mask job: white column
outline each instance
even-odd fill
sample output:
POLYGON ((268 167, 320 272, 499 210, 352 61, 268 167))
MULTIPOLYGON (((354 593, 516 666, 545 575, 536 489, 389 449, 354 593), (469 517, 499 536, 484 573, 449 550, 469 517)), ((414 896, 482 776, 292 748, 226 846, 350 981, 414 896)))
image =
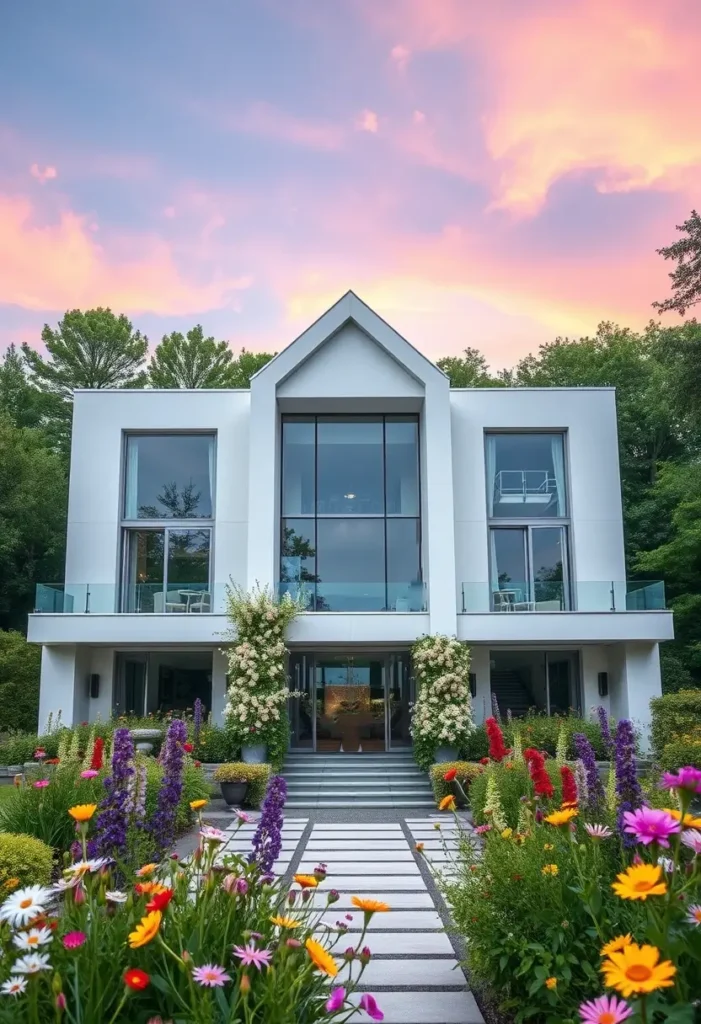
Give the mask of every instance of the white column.
POLYGON ((49 714, 53 713, 54 724, 60 710, 62 724, 69 726, 75 723, 79 702, 77 690, 76 669, 76 647, 71 645, 43 646, 42 651, 40 689, 39 722, 39 733, 43 732, 46 726, 49 714))
POLYGON ((611 647, 609 660, 612 667, 610 675, 610 711, 616 718, 627 717, 632 720, 640 736, 641 752, 646 753, 650 748, 650 728, 651 722, 650 699, 661 694, 661 679, 659 655, 659 644, 635 642, 611 647))
POLYGON ((248 590, 258 584, 276 589, 278 578, 277 565, 278 543, 277 515, 279 507, 278 436, 278 420, 275 383, 271 377, 265 377, 253 382, 251 389, 248 536, 247 584, 248 590))
POLYGON ((609 681, 609 692, 612 684, 612 677, 607 648, 599 645, 586 645, 581 649, 582 691, 582 700, 584 717, 591 717, 592 710, 602 705, 609 711, 610 703, 609 696, 600 697, 598 690, 598 679, 600 671, 608 673, 609 681))
POLYGON ((98 693, 97 697, 88 698, 88 719, 91 723, 98 720, 105 721, 110 718, 112 709, 115 662, 115 651, 111 648, 92 648, 91 653, 90 673, 99 676, 98 693))
POLYGON ((485 718, 491 715, 490 659, 489 646, 475 646, 470 649, 471 656, 470 671, 476 675, 476 696, 472 699, 473 717, 476 724, 483 724, 485 718))
POLYGON ((455 635, 457 631, 455 537, 450 396, 448 380, 431 380, 426 384, 423 424, 423 453, 422 474, 425 555, 428 580, 430 632, 455 635))
POLYGON ((226 692, 227 660, 224 654, 218 649, 213 652, 212 677, 212 694, 211 698, 212 721, 214 725, 224 726, 224 709, 226 702, 226 692))

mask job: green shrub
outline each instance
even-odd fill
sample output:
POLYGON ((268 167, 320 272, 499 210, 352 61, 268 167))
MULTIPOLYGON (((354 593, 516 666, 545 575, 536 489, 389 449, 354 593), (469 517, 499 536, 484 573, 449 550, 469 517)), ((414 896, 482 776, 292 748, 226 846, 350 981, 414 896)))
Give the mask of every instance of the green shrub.
POLYGON ((261 764, 253 764, 241 762, 232 762, 219 765, 215 770, 212 777, 215 782, 248 782, 248 788, 246 796, 246 805, 255 808, 260 807, 264 798, 268 783, 272 774, 272 767, 269 763, 261 764))
MULTIPOLYGON (((507 747, 513 747, 515 731, 520 733, 523 747, 531 746, 555 756, 558 737, 561 727, 565 730, 567 737, 567 757, 574 760, 577 756, 572 737, 576 733, 584 733, 594 748, 597 759, 602 760, 607 759, 599 724, 575 715, 561 716, 549 716, 545 714, 530 713, 522 718, 503 721, 502 729, 507 747)), ((488 741, 484 725, 478 727, 460 749, 461 758, 468 761, 477 761, 488 755, 488 741)))
POLYGON ((195 755, 198 760, 207 763, 220 763, 234 761, 240 756, 240 745, 234 741, 228 731, 216 725, 207 725, 202 728, 198 744, 195 749, 195 755))
POLYGON ((666 744, 663 749, 660 761, 661 768, 665 771, 675 771, 686 765, 691 765, 701 770, 701 729, 697 737, 684 740, 680 740, 666 744))
POLYGON ((38 720, 41 649, 36 645, 28 644, 23 634, 14 630, 4 631, 0 630, 0 730, 36 730, 38 720))
POLYGON ((651 736, 653 748, 657 756, 661 757, 665 747, 669 744, 690 737, 695 738, 701 728, 701 690, 681 690, 654 698, 649 702, 652 714, 651 736))
POLYGON ((445 781, 444 776, 448 771, 454 769, 458 772, 457 779, 464 790, 468 792, 473 780, 483 773, 483 767, 479 764, 461 761, 438 763, 431 766, 429 774, 437 805, 445 797, 453 793, 460 803, 460 791, 455 783, 445 781))
MULTIPOLYGON (((490 772, 496 779, 501 800, 508 826, 515 829, 517 825, 522 796, 532 792, 532 787, 526 763, 507 762, 491 765, 490 772)), ((484 814, 488 773, 484 772, 475 778, 470 788, 470 804, 475 822, 479 824, 487 823, 489 819, 484 814)), ((553 760, 546 760, 545 766, 555 789, 553 801, 556 806, 561 800, 561 780, 558 766, 553 760)))
POLYGON ((36 789, 30 782, 14 790, 12 795, 0 805, 0 831, 26 834, 40 840, 48 846, 62 851, 68 849, 75 838, 75 825, 68 813, 68 808, 82 803, 99 803, 104 791, 102 785, 101 776, 88 780, 80 778, 78 771, 52 771, 48 787, 36 789))
POLYGON ((50 881, 52 870, 52 848, 28 834, 0 833, 0 888, 10 879, 18 879, 21 886, 34 884, 47 885, 50 881))

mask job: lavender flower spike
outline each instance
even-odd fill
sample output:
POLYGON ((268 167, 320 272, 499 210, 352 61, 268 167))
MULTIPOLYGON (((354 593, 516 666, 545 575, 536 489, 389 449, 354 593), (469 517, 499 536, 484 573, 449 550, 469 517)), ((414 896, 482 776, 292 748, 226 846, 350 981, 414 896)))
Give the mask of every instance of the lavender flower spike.
POLYGON ((501 726, 502 724, 502 718, 500 709, 496 693, 492 692, 491 697, 493 715, 497 722, 501 726))
POLYGON ((624 814, 635 810, 643 805, 643 798, 636 771, 636 758, 635 735, 632 723, 625 718, 618 721, 615 738, 615 766, 616 788, 618 799, 618 827, 625 846, 635 845, 636 839, 624 831, 624 814))
POLYGON ((200 698, 198 696, 194 702, 193 746, 197 748, 200 738, 203 714, 203 704, 200 698))
POLYGON ((586 735, 582 733, 575 733, 572 738, 577 754, 583 765, 586 777, 588 797, 588 806, 593 810, 597 810, 603 807, 605 796, 603 787, 596 763, 595 751, 586 735))
POLYGON ((148 825, 154 844, 154 859, 158 859, 173 844, 175 837, 175 818, 183 787, 184 744, 187 740, 187 731, 184 721, 175 718, 171 723, 168 729, 161 757, 163 769, 163 777, 158 796, 156 811, 148 825))
POLYGON ((605 751, 608 757, 613 761, 614 751, 614 741, 611 733, 608 714, 606 710, 603 706, 598 706, 596 710, 599 721, 605 751))
POLYGON ((269 783, 264 801, 260 820, 252 842, 253 852, 250 859, 256 862, 262 873, 270 873, 281 851, 281 831, 283 823, 283 810, 287 795, 287 786, 283 776, 274 776, 269 783))
POLYGON ((105 779, 106 796, 102 802, 96 824, 95 843, 99 854, 117 859, 127 854, 127 835, 129 820, 128 810, 130 799, 129 789, 134 772, 132 764, 135 754, 133 741, 128 728, 116 729, 113 735, 113 752, 110 776, 105 779))

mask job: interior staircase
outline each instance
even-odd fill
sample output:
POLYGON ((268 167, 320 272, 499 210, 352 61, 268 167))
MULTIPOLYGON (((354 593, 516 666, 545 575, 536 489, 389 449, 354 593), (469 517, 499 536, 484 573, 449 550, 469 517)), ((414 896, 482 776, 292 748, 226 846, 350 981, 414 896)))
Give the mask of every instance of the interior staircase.
POLYGON ((502 714, 506 714, 508 708, 514 717, 520 717, 526 714, 530 708, 535 705, 530 689, 524 682, 518 672, 513 670, 496 670, 492 669, 490 681, 492 693, 496 694, 502 714))
POLYGON ((435 808, 432 789, 427 775, 418 768, 410 751, 379 753, 336 753, 332 754, 292 752, 288 754, 282 773, 287 781, 288 793, 286 808, 429 808, 435 808))

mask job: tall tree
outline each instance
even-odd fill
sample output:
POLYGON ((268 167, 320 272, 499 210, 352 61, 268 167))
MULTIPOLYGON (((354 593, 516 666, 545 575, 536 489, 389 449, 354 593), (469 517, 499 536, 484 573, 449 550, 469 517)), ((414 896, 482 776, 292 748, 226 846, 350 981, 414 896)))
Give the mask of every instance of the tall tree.
POLYGON ((134 328, 124 313, 118 316, 109 309, 99 308, 86 311, 76 310, 68 311, 55 330, 45 325, 41 336, 50 358, 46 359, 36 350, 24 342, 22 349, 34 383, 43 391, 70 403, 75 388, 117 388, 140 387, 145 383, 144 366, 149 340, 134 328))
POLYGON ((249 388, 252 376, 273 359, 276 353, 255 353, 242 348, 240 354, 234 361, 232 365, 233 374, 231 387, 238 388, 249 388))
POLYGON ((437 360, 437 366, 449 377, 451 388, 492 387, 504 386, 508 381, 504 375, 495 377, 491 375, 484 355, 474 348, 466 347, 462 356, 443 357, 437 360))
POLYGON ((197 325, 184 335, 178 331, 164 336, 154 352, 149 369, 149 382, 153 388, 225 388, 237 386, 233 383, 236 373, 233 353, 225 341, 216 342, 213 337, 204 337, 202 325, 197 325))
POLYGON ((45 434, 41 430, 16 427, 7 416, 0 415, 0 628, 26 628, 26 614, 33 607, 35 582, 62 579, 65 541, 67 484, 64 463, 60 456, 47 446, 45 434))
POLYGON ((43 394, 28 380, 25 361, 12 343, 7 349, 0 363, 0 413, 5 413, 17 427, 38 427, 44 422, 47 410, 43 394))
POLYGON ((678 265, 669 274, 672 284, 672 296, 662 302, 654 302, 652 306, 660 311, 677 311, 682 317, 689 307, 701 301, 701 218, 696 210, 692 210, 689 218, 675 228, 686 236, 669 246, 658 249, 657 253, 663 256, 664 260, 674 260, 678 265))

